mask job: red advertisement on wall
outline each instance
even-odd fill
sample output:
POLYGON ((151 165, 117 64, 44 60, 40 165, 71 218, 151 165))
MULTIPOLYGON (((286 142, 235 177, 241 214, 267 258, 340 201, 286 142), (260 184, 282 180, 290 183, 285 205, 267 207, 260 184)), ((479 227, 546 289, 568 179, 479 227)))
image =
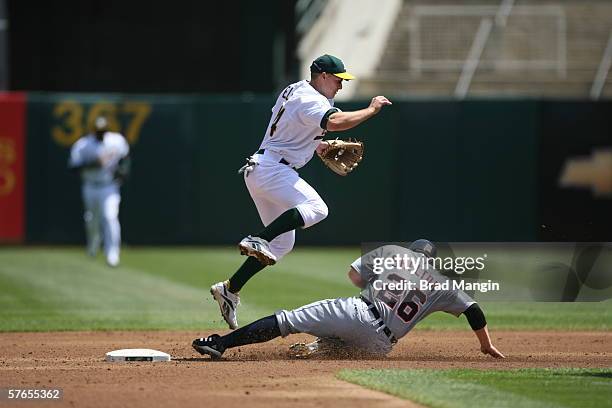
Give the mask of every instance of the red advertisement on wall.
POLYGON ((24 220, 25 204, 24 200, 25 178, 25 154, 24 150, 25 138, 25 123, 26 101, 25 93, 14 92, 6 93, 0 93, 0 242, 22 242, 24 238, 24 220))

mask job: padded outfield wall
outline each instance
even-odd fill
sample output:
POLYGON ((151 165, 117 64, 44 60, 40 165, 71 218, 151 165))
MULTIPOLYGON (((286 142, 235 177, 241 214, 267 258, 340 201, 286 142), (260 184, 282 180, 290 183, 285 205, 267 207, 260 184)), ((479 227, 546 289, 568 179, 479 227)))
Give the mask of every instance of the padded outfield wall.
MULTIPOLYGON (((365 159, 357 171, 344 179, 328 171, 316 158, 299 173, 315 187, 330 207, 330 217, 320 224, 297 235, 301 244, 355 244, 365 241, 408 240, 424 236, 437 241, 496 241, 581 240, 586 229, 590 240, 609 240, 611 218, 596 212, 612 203, 608 196, 595 198, 588 188, 560 192, 583 196, 583 210, 597 210, 590 219, 597 219, 598 228, 590 230, 584 219, 565 232, 563 202, 552 202, 541 194, 558 195, 557 171, 546 165, 551 144, 568 147, 563 154, 589 152, 596 146, 610 145, 610 120, 610 103, 575 102, 576 110, 559 101, 397 101, 378 116, 343 135, 366 141, 365 159), (560 118, 577 124, 580 134, 553 126, 560 118), (546 222, 565 236, 543 235, 542 218, 552 213, 546 222), (572 111, 581 114, 572 122, 572 111)), ((233 244, 247 233, 260 229, 259 219, 241 178, 235 173, 247 156, 256 150, 265 130, 274 96, 169 96, 56 94, 28 93, 27 99, 25 209, 25 243, 84 243, 79 179, 66 168, 70 145, 85 131, 97 113, 109 115, 113 126, 124 133, 132 146, 133 172, 124 188, 120 215, 126 244, 233 244)), ((339 104, 344 111, 366 106, 367 101, 339 104)))

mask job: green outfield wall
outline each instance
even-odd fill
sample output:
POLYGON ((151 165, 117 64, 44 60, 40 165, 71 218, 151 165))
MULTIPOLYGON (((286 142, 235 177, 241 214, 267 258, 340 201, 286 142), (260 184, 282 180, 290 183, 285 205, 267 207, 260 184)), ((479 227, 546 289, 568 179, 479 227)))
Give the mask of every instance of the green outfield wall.
MULTIPOLYGON (((84 243, 79 178, 66 169, 70 145, 83 133, 98 113, 108 115, 114 128, 125 134, 132 147, 132 176, 124 186, 120 214, 124 240, 127 244, 231 244, 262 226, 241 177, 236 172, 247 156, 257 150, 268 121, 274 96, 170 96, 54 94, 29 93, 27 102, 26 205, 26 243, 84 243)), ((306 244, 354 244, 364 241, 405 240, 421 237, 442 241, 537 241, 539 234, 539 148, 542 101, 396 101, 379 115, 355 129, 337 135, 365 140, 366 145, 364 162, 349 177, 340 177, 330 172, 316 158, 300 171, 301 176, 317 189, 329 206, 330 215, 324 222, 298 234, 298 242, 306 244)), ((364 101, 338 104, 344 111, 368 105, 364 101)))

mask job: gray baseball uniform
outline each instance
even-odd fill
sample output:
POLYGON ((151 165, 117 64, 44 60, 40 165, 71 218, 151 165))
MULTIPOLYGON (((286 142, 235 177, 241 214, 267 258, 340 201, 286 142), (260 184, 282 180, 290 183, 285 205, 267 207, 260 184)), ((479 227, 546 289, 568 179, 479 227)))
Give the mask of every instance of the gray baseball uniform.
POLYGON ((443 284, 448 279, 432 268, 425 268, 423 263, 413 262, 414 268, 396 267, 386 270, 381 273, 375 273, 375 259, 390 259, 397 255, 406 256, 413 260, 424 259, 423 255, 397 245, 384 245, 355 260, 351 266, 359 273, 366 285, 359 297, 331 299, 316 302, 291 311, 283 310, 277 312, 276 317, 283 337, 296 333, 306 333, 322 338, 339 338, 349 347, 355 347, 371 353, 384 355, 390 352, 396 339, 402 338, 420 321, 433 312, 442 311, 458 316, 475 302, 466 294, 459 290, 439 290, 435 288, 419 289, 421 281, 443 284), (403 289, 390 288, 382 284, 396 284, 402 282, 407 287, 403 289), (414 289, 410 290, 408 282, 413 282, 414 289))

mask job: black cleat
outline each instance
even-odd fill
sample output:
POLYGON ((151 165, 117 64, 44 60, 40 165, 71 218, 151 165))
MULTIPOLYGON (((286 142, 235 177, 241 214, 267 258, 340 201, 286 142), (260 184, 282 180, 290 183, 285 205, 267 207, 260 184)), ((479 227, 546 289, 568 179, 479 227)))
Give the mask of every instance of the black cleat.
POLYGON ((203 355, 209 355, 212 359, 217 359, 221 358, 222 354, 224 353, 225 349, 221 344, 219 340, 222 337, 217 334, 214 334, 206 338, 200 338, 193 340, 192 345, 193 349, 199 353, 203 355))

